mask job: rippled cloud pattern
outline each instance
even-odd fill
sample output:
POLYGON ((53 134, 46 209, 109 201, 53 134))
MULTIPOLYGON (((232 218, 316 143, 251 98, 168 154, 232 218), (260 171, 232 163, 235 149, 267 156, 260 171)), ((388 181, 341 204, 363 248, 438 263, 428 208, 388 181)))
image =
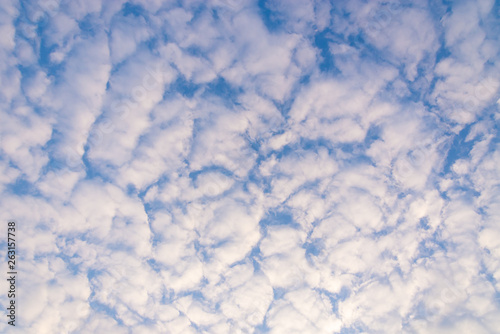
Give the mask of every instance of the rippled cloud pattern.
MULTIPOLYGON (((500 3, 492 0, 435 1, 301 0, 133 0, 1 0, 0 5, 0 213, 3 223, 15 219, 19 233, 19 318, 15 330, 20 333, 270 333, 280 334, 428 333, 479 334, 500 333, 500 3)), ((4 318, 0 323, 0 333, 13 330, 4 318)), ((3 291, 0 300, 2 308, 9 302, 3 291)))

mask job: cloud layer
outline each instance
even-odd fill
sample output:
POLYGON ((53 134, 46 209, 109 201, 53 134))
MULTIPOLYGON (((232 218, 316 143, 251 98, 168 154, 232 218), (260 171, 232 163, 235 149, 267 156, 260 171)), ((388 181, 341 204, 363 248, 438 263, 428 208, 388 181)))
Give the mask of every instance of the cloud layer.
MULTIPOLYGON (((19 249, 19 330, 26 333, 483 333, 496 333, 500 327, 500 128, 499 5, 491 0, 447 2, 371 1, 256 1, 244 0, 176 1, 5 1, 0 3, 0 217, 17 222, 19 249)), ((5 306, 8 298, 2 293, 0 301, 5 306)), ((10 330, 3 320, 0 331, 10 330)))

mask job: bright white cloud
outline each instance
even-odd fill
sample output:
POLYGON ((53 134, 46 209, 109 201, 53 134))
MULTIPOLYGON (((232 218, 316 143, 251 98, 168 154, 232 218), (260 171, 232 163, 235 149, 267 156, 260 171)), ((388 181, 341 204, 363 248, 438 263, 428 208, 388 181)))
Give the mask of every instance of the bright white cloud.
MULTIPOLYGON (((162 1, 11 1, 0 3, 0 214, 2 221, 17 221, 19 288, 18 330, 30 333, 494 333, 499 330, 500 248, 500 170, 498 113, 499 89, 498 5, 492 0, 420 3, 401 1, 274 1, 226 0, 166 2, 162 1)), ((0 324, 0 333, 11 330, 5 319, 0 324)), ((1 292, 0 301, 5 306, 10 300, 1 292)))

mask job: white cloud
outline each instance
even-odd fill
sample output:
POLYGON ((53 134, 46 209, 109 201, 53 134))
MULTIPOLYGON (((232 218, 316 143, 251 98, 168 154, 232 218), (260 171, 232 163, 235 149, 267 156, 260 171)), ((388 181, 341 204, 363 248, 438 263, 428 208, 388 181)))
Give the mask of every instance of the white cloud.
POLYGON ((497 66, 491 66, 487 63, 498 55, 498 48, 493 46, 495 37, 489 35, 489 31, 480 24, 491 7, 487 2, 471 3, 460 3, 452 9, 452 13, 444 18, 445 36, 445 43, 453 52, 451 56, 439 62, 436 67, 436 74, 443 77, 436 85, 433 95, 438 105, 449 118, 458 123, 464 124, 473 121, 476 117, 497 93, 499 85, 498 80, 494 79, 498 70, 497 66))
MULTIPOLYGON (((3 221, 15 220, 19 253, 19 328, 26 333, 114 332, 119 333, 438 333, 493 333, 498 327, 500 266, 498 116, 498 15, 493 1, 415 4, 394 1, 300 2, 272 1, 264 4, 243 0, 185 1, 181 3, 154 1, 96 1, 0 3, 0 39, 0 216, 3 221)), ((7 323, 1 322, 0 331, 8 331, 7 323)), ((3 305, 9 298, 0 294, 3 305)))

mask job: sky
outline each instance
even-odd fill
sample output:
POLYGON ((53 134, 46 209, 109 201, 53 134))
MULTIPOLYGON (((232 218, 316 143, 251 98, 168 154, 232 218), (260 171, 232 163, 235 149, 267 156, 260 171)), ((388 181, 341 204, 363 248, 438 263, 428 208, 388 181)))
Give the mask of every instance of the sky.
POLYGON ((440 1, 378 0, 133 0, 1 0, 0 5, 0 203, 2 270, 7 275, 7 221, 16 222, 17 308, 15 329, 7 323, 7 281, 0 285, 0 304, 5 313, 0 325, 1 333, 189 333, 356 334, 426 333, 481 334, 500 333, 500 3, 493 0, 440 1))

